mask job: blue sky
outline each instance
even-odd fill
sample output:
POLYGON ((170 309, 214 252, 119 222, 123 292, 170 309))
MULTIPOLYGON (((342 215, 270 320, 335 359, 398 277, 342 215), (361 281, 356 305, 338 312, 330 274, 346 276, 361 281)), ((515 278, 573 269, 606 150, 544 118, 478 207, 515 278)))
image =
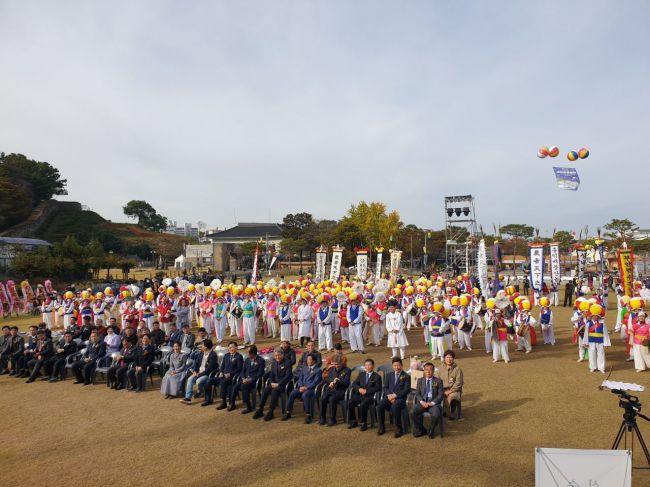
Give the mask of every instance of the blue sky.
POLYGON ((202 220, 221 227, 240 221, 280 221, 287 212, 308 211, 318 218, 338 218, 358 200, 378 200, 399 211, 403 221, 427 228, 443 228, 443 196, 470 193, 475 196, 478 221, 487 229, 496 224, 527 222, 540 227, 543 232, 601 225, 615 217, 629 217, 644 228, 650 226, 642 197, 650 173, 642 143, 650 128, 650 63, 648 59, 650 4, 643 1, 532 2, 528 1, 394 1, 66 2, 0 0, 0 149, 52 162, 69 181, 69 197, 116 221, 125 220, 120 207, 130 199, 147 199, 161 214, 180 222, 202 220), (588 146, 592 156, 575 163, 583 183, 577 193, 556 189, 552 165, 567 166, 566 151, 588 146), (536 152, 541 145, 558 145, 562 154, 556 159, 537 159, 536 152))

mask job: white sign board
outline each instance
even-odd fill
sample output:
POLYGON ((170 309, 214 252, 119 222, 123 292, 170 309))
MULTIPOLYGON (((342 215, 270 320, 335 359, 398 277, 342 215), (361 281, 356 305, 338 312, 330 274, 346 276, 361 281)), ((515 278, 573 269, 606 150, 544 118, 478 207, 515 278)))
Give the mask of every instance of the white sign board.
POLYGON ((612 486, 631 487, 632 459, 629 450, 595 450, 573 449, 536 448, 535 459, 535 487, 599 487, 612 486))

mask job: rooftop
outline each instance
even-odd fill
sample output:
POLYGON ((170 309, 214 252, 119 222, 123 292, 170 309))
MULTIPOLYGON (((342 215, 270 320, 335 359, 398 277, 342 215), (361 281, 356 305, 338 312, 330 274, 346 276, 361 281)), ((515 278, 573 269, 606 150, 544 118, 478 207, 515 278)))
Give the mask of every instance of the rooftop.
POLYGON ((15 237, 0 237, 0 245, 22 245, 45 246, 53 246, 50 242, 38 239, 27 238, 15 237))
POLYGON ((207 237, 215 239, 244 238, 263 238, 267 236, 270 237, 277 237, 281 236, 282 228, 280 224, 274 223, 253 223, 245 222, 243 223, 238 223, 237 226, 218 232, 207 235, 207 237))

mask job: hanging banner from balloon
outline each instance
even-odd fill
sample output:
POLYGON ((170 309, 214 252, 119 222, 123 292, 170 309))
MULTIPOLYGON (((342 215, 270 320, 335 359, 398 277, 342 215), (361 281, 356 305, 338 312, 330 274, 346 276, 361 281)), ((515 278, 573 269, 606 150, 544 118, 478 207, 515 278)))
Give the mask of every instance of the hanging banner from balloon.
POLYGON ((487 299, 492 296, 489 288, 488 279, 488 268, 487 263, 486 248, 484 239, 481 239, 479 243, 477 260, 478 274, 479 283, 482 295, 487 299))
POLYGON ((551 280, 553 287, 558 288, 561 279, 560 256, 559 243, 549 243, 550 256, 551 276, 551 280))
POLYGON ((382 247, 378 247, 375 249, 377 254, 376 269, 375 275, 376 279, 381 277, 382 257, 383 249, 382 247))
POLYGON ((394 279, 398 276, 400 267, 400 263, 402 251, 396 250, 392 249, 394 250, 390 250, 390 270, 391 278, 394 279))
POLYGON ((577 191, 579 187, 580 183, 580 179, 577 172, 575 168, 553 167, 554 173, 555 173, 557 188, 565 190, 577 191))
POLYGON ((623 285, 625 295, 632 297, 633 293, 634 267, 634 258, 632 249, 621 248, 617 250, 617 254, 619 267, 619 273, 620 279, 623 285))
POLYGON ((341 270, 342 260, 343 248, 339 246, 335 246, 332 250, 332 256, 330 272, 330 280, 335 281, 335 282, 339 279, 341 270))
POLYGON ((543 286, 544 262, 544 244, 529 244, 530 270, 530 282, 532 289, 539 293, 541 293, 543 286))
POLYGON ((367 247, 362 249, 355 249, 357 262, 357 275, 359 279, 364 280, 367 278, 368 270, 368 251, 367 247))
POLYGON ((315 253, 316 257, 315 278, 318 282, 324 280, 326 264, 327 248, 321 245, 321 247, 317 248, 315 253))
POLYGON ((575 248, 577 260, 577 273, 579 279, 583 279, 587 261, 587 248, 581 245, 577 245, 575 248))

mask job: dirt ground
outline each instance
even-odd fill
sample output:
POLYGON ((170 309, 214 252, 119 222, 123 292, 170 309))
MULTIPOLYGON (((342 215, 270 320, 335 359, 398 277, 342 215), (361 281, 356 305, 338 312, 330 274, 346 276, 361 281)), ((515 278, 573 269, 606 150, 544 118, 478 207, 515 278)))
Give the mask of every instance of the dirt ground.
MULTIPOLYGON (((606 376, 589 372, 586 363, 577 363, 577 348, 572 344, 568 308, 555 308, 556 347, 537 345, 529 355, 517 353, 510 342, 511 364, 494 363, 485 352, 482 331, 474 336, 474 350, 457 352, 457 360, 466 375, 463 402, 464 422, 446 422, 445 438, 392 438, 392 426, 387 426, 387 434, 379 438, 374 431, 349 430, 340 423, 335 428, 303 423, 301 403, 296 406, 293 419, 283 423, 277 418, 268 423, 240 414, 241 407, 232 412, 200 407, 196 401, 190 408, 171 400, 162 399, 157 388, 142 394, 108 390, 103 383, 87 387, 72 385, 72 380, 51 384, 39 381, 32 384, 6 376, 0 377, 0 427, 3 443, 0 453, 0 485, 86 486, 105 485, 219 485, 226 482, 239 485, 296 485, 305 483, 364 486, 385 485, 521 486, 534 484, 534 447, 581 448, 610 448, 623 416, 616 396, 597 387, 606 376)), ((613 367, 610 379, 649 385, 650 372, 636 374, 631 363, 625 362, 623 342, 616 336, 607 352, 607 368, 613 367)), ((389 362, 388 349, 384 346, 370 349, 368 355, 349 354, 349 364, 354 365, 369 355, 379 364, 389 362)), ((409 332, 409 354, 425 354, 420 328, 409 332)), ((650 471, 633 471, 634 485, 650 485, 650 471)), ((650 402, 646 391, 639 394, 645 413, 650 413, 650 402)), ((642 433, 650 442, 650 423, 638 420, 642 433)), ((641 449, 636 444, 634 465, 642 465, 641 449)), ((612 312, 606 320, 613 329, 612 312)))

